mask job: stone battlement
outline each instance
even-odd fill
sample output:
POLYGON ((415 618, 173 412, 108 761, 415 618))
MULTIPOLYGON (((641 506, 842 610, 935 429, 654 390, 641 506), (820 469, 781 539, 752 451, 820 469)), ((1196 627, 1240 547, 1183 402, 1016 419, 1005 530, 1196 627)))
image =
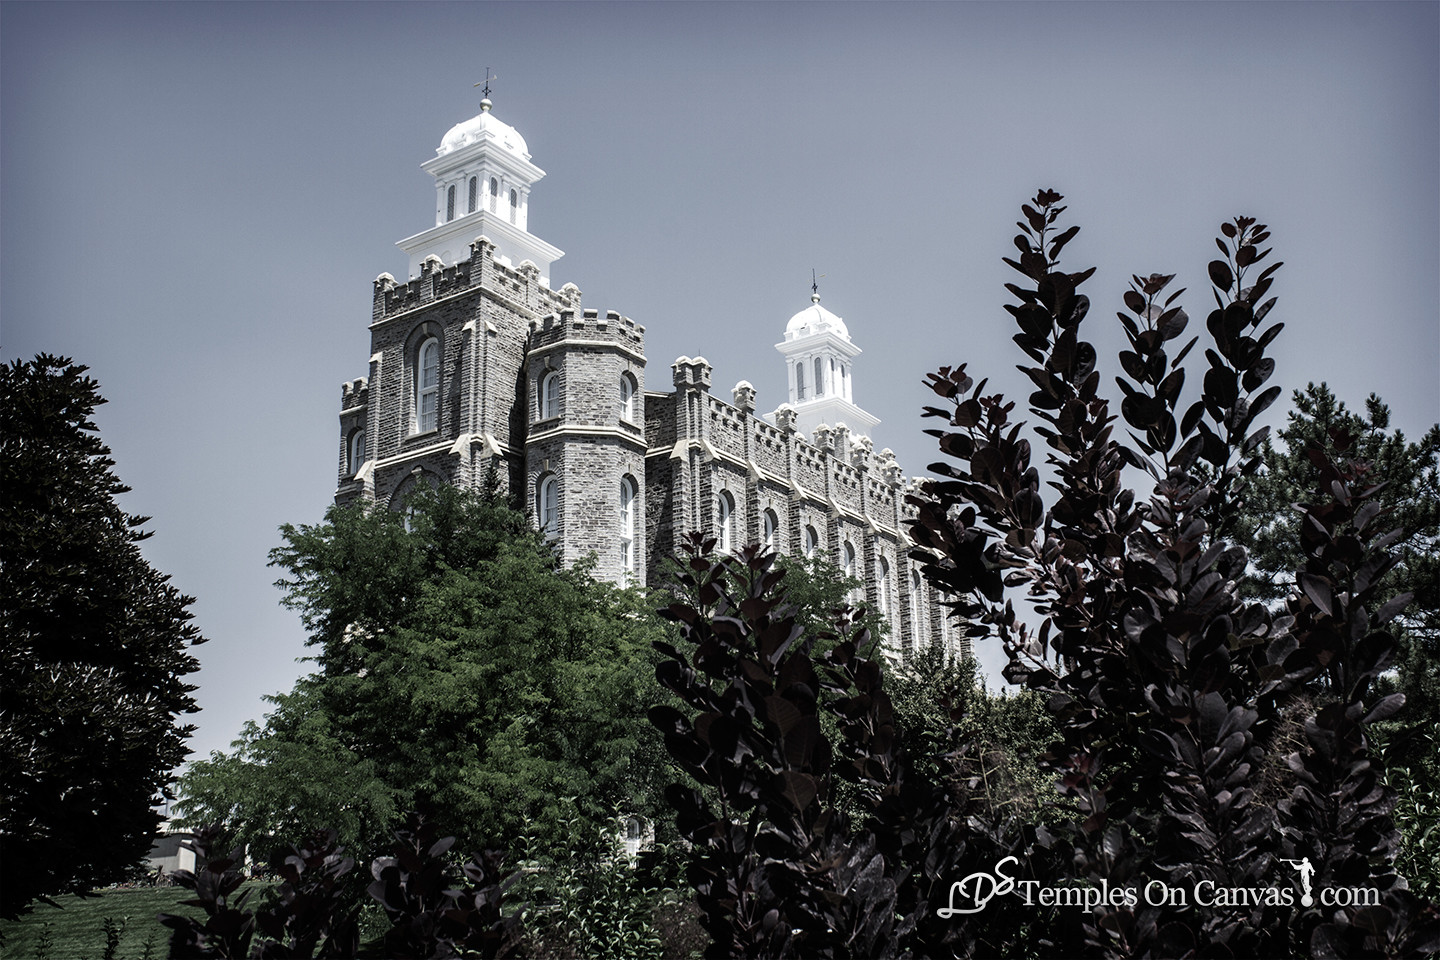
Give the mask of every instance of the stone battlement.
POLYGON ((569 341, 612 342, 633 352, 643 354, 645 327, 614 311, 607 311, 602 315, 595 309, 578 310, 567 308, 530 321, 530 350, 569 341))
POLYGON ((374 302, 372 310, 372 323, 413 310, 440 299, 474 289, 484 289, 535 313, 554 312, 580 307, 581 292, 573 283, 567 283, 558 291, 551 290, 540 278, 539 268, 528 259, 512 266, 494 259, 495 244, 482 236, 471 243, 470 258, 446 266, 437 256, 428 257, 421 263, 421 275, 402 284, 388 273, 381 273, 374 282, 374 302))
POLYGON ((366 405, 368 401, 368 381, 366 376, 342 383, 342 409, 366 405))

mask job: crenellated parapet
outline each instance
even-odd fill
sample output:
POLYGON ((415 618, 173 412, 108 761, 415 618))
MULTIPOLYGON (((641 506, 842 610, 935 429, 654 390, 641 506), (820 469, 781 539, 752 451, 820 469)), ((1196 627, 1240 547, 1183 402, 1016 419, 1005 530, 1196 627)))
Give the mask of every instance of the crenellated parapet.
POLYGON ((368 402, 368 378, 361 377, 356 379, 344 382, 342 386, 342 411, 366 406, 368 402))
POLYGON ((582 344, 591 346, 612 344, 636 355, 643 356, 645 327, 615 311, 607 311, 602 315, 595 309, 563 309, 529 322, 531 352, 565 343, 582 344))
POLYGON ((549 289, 535 263, 527 259, 514 266, 496 258, 496 245, 483 235, 471 242, 468 259, 446 265, 438 255, 429 255, 419 264, 419 275, 405 283, 398 282, 388 273, 383 273, 374 281, 373 324, 460 294, 481 290, 510 304, 535 314, 574 310, 580 306, 580 290, 569 282, 557 291, 549 289))

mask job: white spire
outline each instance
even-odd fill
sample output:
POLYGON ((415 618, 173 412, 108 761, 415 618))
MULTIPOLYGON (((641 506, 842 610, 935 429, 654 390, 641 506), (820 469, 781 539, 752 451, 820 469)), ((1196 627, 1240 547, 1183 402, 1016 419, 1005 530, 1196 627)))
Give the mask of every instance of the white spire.
POLYGON ((786 359, 789 403, 796 411, 796 427, 809 436, 818 425, 845 423, 857 434, 868 436, 880 419, 855 405, 853 397, 852 360, 862 352, 851 340, 844 320, 821 305, 818 290, 812 290, 811 305, 796 313, 786 325, 784 340, 775 347, 786 359))
POLYGON ((496 245, 496 259, 517 266, 527 259, 539 267, 542 283, 549 284, 551 264, 564 252, 528 232, 529 195, 532 185, 544 177, 545 172, 531 162, 527 143, 515 128, 495 118, 488 95, 481 101, 479 114, 448 129, 434 157, 421 166, 436 179, 435 226, 398 243, 410 257, 410 277, 417 276, 426 257, 437 256, 447 265, 469 256, 470 242, 483 235, 496 245))

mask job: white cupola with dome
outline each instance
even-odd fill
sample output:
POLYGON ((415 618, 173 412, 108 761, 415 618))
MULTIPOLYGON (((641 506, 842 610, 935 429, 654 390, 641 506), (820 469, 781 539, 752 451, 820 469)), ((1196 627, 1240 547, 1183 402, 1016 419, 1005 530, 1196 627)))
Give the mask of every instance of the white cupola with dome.
POLYGON ((855 405, 853 398, 852 360, 863 351, 851 341, 848 329, 843 319, 821 305, 818 289, 812 285, 811 305, 795 314, 787 323, 784 340, 775 347, 785 357, 788 373, 789 403, 796 411, 796 428, 808 436, 821 424, 833 426, 844 423, 853 434, 868 436, 880 419, 855 405))
POLYGON ((421 165, 436 181, 435 226, 397 243, 410 256, 410 277, 419 276, 421 263, 431 256, 438 256, 446 266, 469 256, 470 243, 482 234, 496 245, 495 258, 514 267, 529 259, 539 270, 542 282, 549 286, 551 264, 564 252, 528 232, 528 204, 531 186, 546 174, 531 162, 526 141, 513 127, 494 117, 488 96, 481 101, 479 114, 452 127, 445 135, 433 158, 421 165))

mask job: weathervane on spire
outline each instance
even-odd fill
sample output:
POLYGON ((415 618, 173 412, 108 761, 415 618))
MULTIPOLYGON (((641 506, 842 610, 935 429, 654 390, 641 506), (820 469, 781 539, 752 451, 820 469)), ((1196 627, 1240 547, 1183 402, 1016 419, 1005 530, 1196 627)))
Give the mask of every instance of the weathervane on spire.
POLYGON ((498 80, 498 76, 490 75, 490 69, 487 65, 486 72, 486 80, 473 84, 474 87, 485 87, 482 91, 483 98, 481 104, 482 110, 488 110, 491 106, 489 98, 490 96, 490 81, 494 80, 498 80))
POLYGON ((819 303, 818 284, 818 278, 823 278, 827 275, 821 275, 817 278, 814 268, 812 266, 812 302, 819 303))

